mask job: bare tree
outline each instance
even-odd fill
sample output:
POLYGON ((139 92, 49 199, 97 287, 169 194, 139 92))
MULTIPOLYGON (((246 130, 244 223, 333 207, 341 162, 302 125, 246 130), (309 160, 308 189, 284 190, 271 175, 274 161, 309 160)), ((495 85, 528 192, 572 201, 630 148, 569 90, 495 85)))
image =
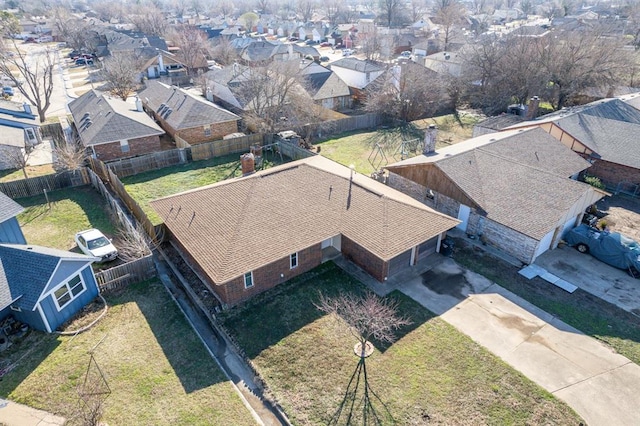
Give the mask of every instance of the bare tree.
POLYGON ((207 56, 209 56, 211 48, 207 40, 206 34, 197 27, 183 25, 176 28, 174 37, 172 39, 176 46, 180 48, 179 54, 184 63, 187 67, 190 75, 195 75, 195 70, 204 64, 207 56))
POLYGON ((380 56, 381 45, 381 41, 376 27, 373 32, 360 34, 358 36, 359 45, 359 49, 360 53, 364 54, 367 61, 373 61, 378 60, 380 56))
POLYGON ((328 0, 323 2, 325 15, 331 24, 338 24, 338 18, 340 15, 342 8, 342 2, 339 0, 328 0))
POLYGON ((144 230, 139 224, 135 229, 129 228, 120 228, 118 232, 117 238, 119 242, 118 247, 118 257, 125 262, 136 260, 150 254, 149 242, 144 230))
POLYGON ((16 170, 22 170, 25 180, 28 176, 26 169, 30 158, 34 150, 34 147, 27 144, 25 144, 24 148, 14 150, 6 151, 6 162, 13 166, 16 170))
POLYGON ((239 60, 240 59, 238 53, 227 38, 218 37, 213 41, 211 51, 211 55, 213 59, 222 65, 230 65, 239 60))
POLYGON ((60 140, 56 143, 55 154, 55 166, 56 170, 77 170, 83 165, 87 157, 87 154, 79 139, 71 141, 60 140))
POLYGON ((48 48, 44 48, 36 51, 32 51, 30 57, 22 50, 17 47, 14 39, 12 39, 13 50, 4 49, 0 54, 0 71, 11 80, 28 102, 35 106, 41 123, 46 120, 46 112, 50 106, 50 100, 53 88, 53 78, 54 52, 48 48))
POLYGON ((607 89, 619 84, 622 80, 621 74, 629 65, 631 58, 621 49, 622 41, 613 39, 605 35, 601 29, 594 29, 590 31, 576 31, 561 33, 556 39, 544 41, 538 44, 537 52, 539 56, 540 64, 550 84, 551 90, 550 100, 555 108, 559 109, 565 106, 571 95, 579 93, 585 89, 591 87, 607 89))
POLYGON ((398 305, 394 300, 381 298, 370 292, 363 295, 358 295, 351 293, 343 293, 335 297, 329 297, 321 294, 319 302, 315 305, 317 309, 328 314, 336 314, 347 323, 351 332, 363 349, 373 339, 382 343, 391 343, 396 340, 396 331, 412 323, 409 319, 398 314, 398 305))
POLYGON ((400 0, 381 0, 379 5, 381 12, 382 10, 382 15, 386 22, 387 26, 391 28, 397 21, 403 6, 403 2, 400 0))
POLYGON ((385 78, 379 78, 368 88, 365 103, 365 109, 383 114, 389 117, 398 119, 405 123, 433 114, 438 106, 446 100, 447 94, 436 73, 422 66, 411 62, 391 67, 387 72, 385 78))
POLYGON ((103 68, 100 72, 108 85, 110 93, 124 100, 137 88, 140 79, 139 62, 136 58, 132 57, 130 54, 121 52, 122 53, 114 53, 104 61, 103 68))
POLYGON ((148 35, 159 36, 164 36, 168 28, 168 22, 160 9, 148 3, 146 4, 137 5, 129 16, 131 22, 137 30, 148 35))
POLYGON ((297 0, 297 11, 303 22, 309 22, 317 6, 317 2, 314 0, 297 0))
POLYGON ((451 39, 461 20, 464 16, 465 12, 464 6, 456 0, 441 0, 439 6, 442 6, 437 9, 436 16, 437 23, 441 26, 444 39, 443 48, 445 52, 448 49, 451 39))
POLYGON ((412 23, 414 23, 422 19, 428 10, 428 4, 426 0, 412 0, 410 3, 409 12, 409 16, 412 23))

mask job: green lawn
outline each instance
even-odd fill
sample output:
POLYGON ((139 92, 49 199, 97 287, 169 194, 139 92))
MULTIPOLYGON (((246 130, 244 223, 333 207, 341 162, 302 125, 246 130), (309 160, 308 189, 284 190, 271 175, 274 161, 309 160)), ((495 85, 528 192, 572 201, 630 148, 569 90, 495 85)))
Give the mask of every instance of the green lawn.
MULTIPOLYGON (((207 160, 193 162, 188 164, 169 167, 151 171, 121 179, 128 193, 137 201, 154 225, 161 224, 162 220, 150 206, 149 202, 155 199, 215 183, 225 179, 231 175, 239 164, 239 153, 207 160)), ((270 167, 281 162, 279 158, 265 152, 265 166, 270 167)), ((287 157, 282 157, 285 162, 290 161, 287 157)), ((234 176, 240 176, 239 168, 234 176)))
MULTIPOLYGON (((368 175, 376 170, 371 162, 378 168, 400 161, 403 157, 399 148, 402 140, 409 141, 417 138, 421 140, 424 138, 424 129, 431 124, 438 126, 437 147, 443 147, 471 138, 473 126, 477 121, 476 117, 468 115, 462 115, 459 123, 452 114, 418 121, 412 123, 416 131, 409 134, 395 128, 378 130, 370 132, 357 132, 344 134, 314 143, 321 148, 320 154, 346 166, 354 165, 356 171, 368 175), (382 152, 373 149, 377 142, 382 148, 382 152)), ((411 157, 421 153, 411 149, 406 152, 405 157, 411 157)))
MULTIPOLYGON (((55 171, 52 164, 46 164, 48 165, 32 166, 26 166, 26 172, 28 178, 36 177, 55 173, 55 171)), ((13 181, 20 180, 24 179, 24 174, 22 169, 17 170, 0 170, 0 182, 8 182, 13 181)))
MULTIPOLYGON (((387 347, 380 345, 366 362, 370 386, 380 399, 373 398, 373 405, 385 423, 412 424, 577 424, 581 421, 571 409, 470 339, 401 293, 395 292, 391 296, 399 302, 401 313, 410 317, 414 324, 400 331, 398 341, 387 347)), ((243 308, 230 311, 223 322, 256 365, 276 399, 280 402, 294 424, 305 425, 327 424, 340 405, 357 362, 352 350, 355 341, 340 318, 322 315, 313 304, 320 290, 326 294, 336 294, 340 291, 361 292, 363 287, 332 264, 328 263, 275 289, 276 294, 260 297, 243 308)), ((338 424, 343 424, 349 409, 347 404, 338 424)), ((356 425, 362 410, 355 410, 356 425)))
POLYGON ((117 232, 109 218, 105 201, 96 190, 89 186, 68 188, 48 193, 50 208, 44 196, 39 196, 19 199, 15 201, 26 209, 17 217, 28 243, 66 250, 75 247, 74 237, 75 233, 85 229, 97 228, 107 235, 111 237, 117 232))
POLYGON ((580 289, 571 294, 557 287, 551 285, 539 278, 529 280, 518 274, 518 269, 498 259, 464 246, 463 242, 459 240, 454 256, 455 260, 465 267, 486 277, 492 281, 509 290, 586 334, 604 342, 610 346, 618 353, 626 357, 640 366, 640 322, 636 316, 580 289))
POLYGON ((15 362, 17 366, 0 380, 0 396, 66 417, 71 425, 82 423, 76 415, 79 406, 77 386, 84 381, 89 361, 89 352, 93 347, 97 365, 104 374, 111 393, 104 403, 105 413, 102 420, 111 425, 249 425, 255 423, 240 398, 192 330, 175 304, 159 282, 153 281, 131 286, 120 295, 107 298, 110 308, 106 316, 91 330, 73 337, 59 336, 33 332, 18 346, 14 346, 1 355, 0 369, 15 362))

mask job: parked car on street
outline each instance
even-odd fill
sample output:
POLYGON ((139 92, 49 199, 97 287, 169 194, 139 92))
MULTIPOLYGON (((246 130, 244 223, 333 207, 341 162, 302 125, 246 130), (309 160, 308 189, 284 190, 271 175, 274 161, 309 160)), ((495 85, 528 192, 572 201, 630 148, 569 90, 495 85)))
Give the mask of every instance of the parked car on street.
POLYGON ((320 62, 327 62, 331 59, 330 58, 326 56, 322 56, 319 58, 320 62))
POLYGON ((83 253, 100 259, 100 262, 108 262, 116 259, 118 252, 116 248, 108 238, 100 231, 96 229, 91 229, 79 232, 75 236, 75 242, 83 253))
POLYGON ((78 65, 93 65, 93 59, 89 59, 82 57, 80 57, 75 60, 75 64, 78 65))
POLYGON ((589 253, 599 260, 607 264, 626 271, 633 277, 640 277, 640 244, 637 242, 619 233, 613 233, 592 227, 585 224, 582 224, 567 232, 563 238, 569 245, 575 247, 580 253, 589 253))
POLYGON ((321 44, 320 42, 320 47, 330 47, 332 46, 331 43, 327 42, 322 42, 321 44))
POLYGON ((8 86, 4 86, 2 89, 2 91, 3 95, 10 96, 14 96, 14 91, 12 87, 8 86))
POLYGON ((342 52, 343 56, 345 56, 345 57, 353 55, 354 51, 351 49, 343 49, 342 52))

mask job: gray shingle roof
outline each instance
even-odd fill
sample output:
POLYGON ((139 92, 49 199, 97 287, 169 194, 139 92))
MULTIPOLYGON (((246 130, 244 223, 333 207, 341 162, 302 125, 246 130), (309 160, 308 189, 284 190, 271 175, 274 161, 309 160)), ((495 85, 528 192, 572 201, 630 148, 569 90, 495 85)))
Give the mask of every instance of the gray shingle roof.
POLYGON ((37 246, 28 245, 0 244, 0 259, 1 263, 0 278, 0 304, 20 298, 16 303, 19 307, 31 311, 34 307, 61 259, 69 258, 86 260, 88 264, 93 259, 85 255, 54 249, 37 246))
POLYGON ((138 138, 148 136, 165 134, 164 132, 145 112, 136 110, 133 104, 101 94, 95 90, 91 90, 68 104, 84 145, 88 146, 138 138), (91 125, 87 126, 82 123, 90 119, 91 125), (86 114, 87 119, 83 120, 86 114))
POLYGON ((636 136, 640 134, 640 111, 619 99, 606 99, 581 106, 568 108, 543 116, 536 120, 529 121, 510 127, 527 126, 552 122, 553 123, 596 153, 598 157, 604 160, 634 168, 640 168, 640 139, 636 136))
MULTIPOLYGON (((438 167, 459 188, 481 207, 489 219, 536 239, 541 239, 586 192, 596 200, 600 198, 589 185, 569 179, 568 177, 589 167, 587 162, 541 129, 537 128, 525 131, 493 134, 476 138, 439 150, 437 155, 430 157, 420 156, 386 167, 392 172, 408 177, 406 167, 438 167)), ((418 182, 428 187, 428 182, 418 182)))
POLYGON ((357 71, 365 73, 368 72, 374 72, 381 71, 385 69, 383 65, 374 62, 361 60, 351 57, 346 57, 348 58, 343 58, 331 63, 330 67, 339 67, 343 68, 357 71))
POLYGON ((239 121, 240 117, 204 99, 196 97, 178 88, 174 87, 155 81, 150 81, 145 89, 138 94, 140 98, 146 106, 154 111, 158 111, 162 103, 172 110, 172 111, 165 120, 171 127, 177 130, 190 128, 231 121, 239 121))
POLYGON ((354 174, 350 185, 351 170, 319 155, 256 173, 247 177, 221 183, 157 200, 151 203, 172 233, 216 284, 221 284, 248 271, 253 270, 334 236, 342 234, 381 258, 386 260, 455 226, 459 221, 435 211, 408 196, 365 176, 354 174))
POLYGON ((16 216, 22 212, 25 209, 6 195, 0 191, 0 223, 1 223, 11 218, 16 216))

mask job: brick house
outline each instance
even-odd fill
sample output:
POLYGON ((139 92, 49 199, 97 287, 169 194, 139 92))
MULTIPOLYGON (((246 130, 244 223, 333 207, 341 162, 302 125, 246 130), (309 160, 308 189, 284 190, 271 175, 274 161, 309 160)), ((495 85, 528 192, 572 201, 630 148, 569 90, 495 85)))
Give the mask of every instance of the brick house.
POLYGON ((541 129, 505 132, 480 136, 439 150, 429 155, 422 155, 385 167, 389 172, 388 184, 441 212, 459 218, 458 229, 500 249, 527 264, 531 263, 542 253, 557 246, 564 233, 580 223, 585 209, 607 194, 589 185, 572 179, 591 165, 541 129))
POLYGON ((194 270, 208 285, 224 305, 232 306, 311 269, 339 253, 352 261, 381 282, 405 268, 418 263, 439 250, 441 240, 446 232, 458 224, 457 220, 435 211, 410 197, 321 156, 313 156, 236 179, 152 201, 151 205, 163 219, 168 238, 194 270))
POLYGON ((568 108, 508 127, 506 130, 539 127, 592 163, 587 174, 599 177, 607 187, 617 191, 635 188, 636 193, 640 193, 640 145, 638 137, 640 133, 640 111, 621 99, 610 98, 590 103, 585 105, 568 108))
POLYGON ((222 139, 226 135, 237 132, 240 117, 200 97, 195 96, 179 88, 156 81, 149 81, 146 88, 138 94, 146 110, 153 115, 163 129, 174 138, 180 138, 191 145, 222 139))
POLYGON ((146 154, 161 150, 160 141, 160 136, 165 133, 143 110, 140 102, 132 103, 91 90, 73 101, 69 105, 76 131, 83 145, 93 157, 106 161, 146 154))

